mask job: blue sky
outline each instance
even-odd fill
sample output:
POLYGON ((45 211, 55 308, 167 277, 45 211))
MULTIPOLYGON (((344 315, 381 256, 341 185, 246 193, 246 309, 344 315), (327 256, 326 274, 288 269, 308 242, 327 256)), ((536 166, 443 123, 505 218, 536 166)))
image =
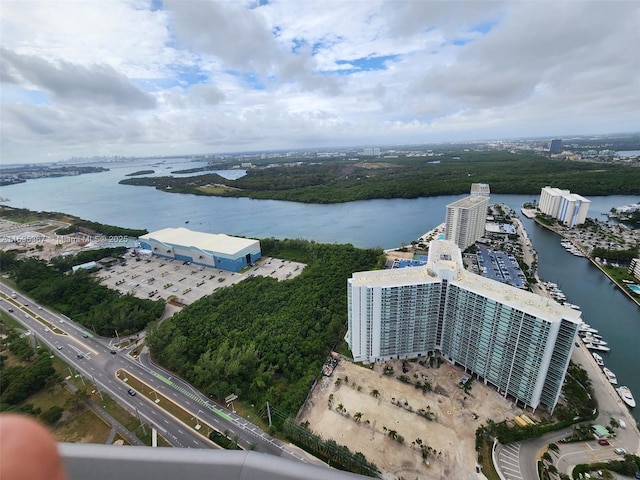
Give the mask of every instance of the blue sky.
POLYGON ((640 131, 640 56, 628 53, 639 43, 640 5, 636 2, 573 1, 543 2, 307 0, 303 1, 180 0, 22 1, 2 0, 0 66, 0 122, 2 146, 0 161, 10 163, 60 160, 74 156, 113 155, 164 155, 333 146, 393 144, 640 131))

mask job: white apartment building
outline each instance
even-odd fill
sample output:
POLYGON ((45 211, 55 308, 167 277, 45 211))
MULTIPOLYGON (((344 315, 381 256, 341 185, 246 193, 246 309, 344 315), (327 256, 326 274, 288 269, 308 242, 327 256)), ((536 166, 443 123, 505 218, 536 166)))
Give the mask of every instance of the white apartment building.
POLYGON ((560 208, 560 203, 564 195, 570 194, 570 190, 564 190, 553 187, 547 186, 542 188, 538 205, 538 209, 545 214, 557 219, 557 215, 560 208))
POLYGON ((632 275, 639 280, 640 280, 640 258, 634 258, 636 259, 632 259, 628 270, 628 273, 632 275))
POLYGON ((591 201, 577 194, 569 194, 562 197, 559 210, 557 216, 558 220, 562 222, 569 227, 582 224, 585 222, 590 204, 591 201))
POLYGON ((470 196, 480 196, 489 197, 490 195, 490 188, 488 184, 478 183, 474 183, 471 185, 470 196))
POLYGON ((452 241, 431 241, 427 266, 354 273, 348 281, 348 330, 346 338, 355 360, 370 363, 395 359, 418 358, 438 352, 449 362, 462 366, 486 384, 494 385, 503 396, 511 396, 522 404, 536 409, 541 406, 553 411, 559 397, 580 321, 580 312, 560 305, 552 300, 464 271, 460 250, 452 241))
POLYGON ((445 238, 454 242, 462 251, 472 245, 484 235, 489 197, 482 195, 477 195, 464 198, 450 204, 446 207, 445 230, 445 238))
POLYGON ((363 155, 368 156, 380 156, 381 154, 381 149, 378 147, 365 147, 363 150, 363 155))
POLYGON ((584 223, 587 215, 590 204, 589 200, 577 194, 573 194, 568 190, 564 190, 552 187, 546 186, 541 191, 538 208, 541 212, 559 220, 570 227, 584 223))

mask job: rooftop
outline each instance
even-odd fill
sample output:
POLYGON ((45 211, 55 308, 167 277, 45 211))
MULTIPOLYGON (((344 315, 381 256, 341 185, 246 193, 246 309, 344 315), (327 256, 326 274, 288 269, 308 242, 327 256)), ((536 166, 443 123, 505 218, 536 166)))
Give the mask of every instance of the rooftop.
POLYGON ((558 322, 564 319, 576 323, 580 323, 581 312, 564 306, 549 298, 545 297, 471 273, 465 270, 461 270, 455 280, 451 283, 481 296, 491 298, 510 307, 553 322, 558 322))
POLYGON ((489 199, 489 196, 469 196, 456 201, 447 205, 447 207, 470 208, 482 203, 487 203, 489 199))
POLYGON ((139 237, 140 240, 154 240, 164 244, 185 246, 198 248, 198 249, 211 252, 218 252, 223 254, 232 255, 246 248, 256 246, 260 243, 256 240, 230 236, 223 234, 216 234, 193 231, 182 227, 179 228, 165 228, 139 237))
POLYGON ((563 319, 579 324, 581 312, 561 305, 553 300, 464 270, 460 250, 454 242, 443 240, 435 240, 430 243, 429 256, 429 262, 428 266, 403 269, 382 270, 354 273, 351 280, 353 286, 359 286, 390 288, 398 286, 415 285, 440 282, 442 278, 451 277, 450 283, 482 296, 493 299, 505 305, 547 320, 556 322, 563 319))

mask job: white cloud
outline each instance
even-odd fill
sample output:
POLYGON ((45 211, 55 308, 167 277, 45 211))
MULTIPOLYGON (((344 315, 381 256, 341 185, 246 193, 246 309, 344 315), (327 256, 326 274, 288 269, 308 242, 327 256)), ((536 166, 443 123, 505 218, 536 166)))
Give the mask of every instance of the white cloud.
POLYGON ((42 90, 49 93, 56 103, 62 102, 75 103, 87 103, 104 106, 117 106, 134 109, 141 108, 153 108, 155 103, 153 96, 141 90, 132 84, 127 77, 117 72, 111 67, 107 65, 93 65, 89 67, 73 64, 61 60, 57 66, 41 58, 17 54, 5 48, 0 48, 0 68, 2 72, 2 77, 5 82, 23 85, 29 88, 42 90))
POLYGON ((638 130, 640 126, 640 58, 633 50, 640 41, 640 3, 628 1, 580 1, 539 2, 437 1, 275 0, 271 2, 206 0, 100 0, 3 0, 0 27, 3 47, 0 51, 0 121, 3 162, 46 161, 77 155, 191 153, 308 146, 441 141, 507 136, 552 135, 638 130))

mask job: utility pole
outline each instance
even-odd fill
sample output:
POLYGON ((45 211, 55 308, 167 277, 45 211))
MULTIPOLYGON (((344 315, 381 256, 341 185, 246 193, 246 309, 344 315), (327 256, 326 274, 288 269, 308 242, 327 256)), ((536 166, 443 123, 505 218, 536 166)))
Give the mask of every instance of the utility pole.
POLYGON ((92 378, 97 391, 100 397, 101 401, 104 401, 101 391, 96 381, 95 382, 95 378, 92 374, 92 378))
POLYGON ((135 408, 136 414, 140 422, 140 426, 142 427, 143 433, 145 436, 147 435, 146 430, 143 423, 137 408, 135 408))

